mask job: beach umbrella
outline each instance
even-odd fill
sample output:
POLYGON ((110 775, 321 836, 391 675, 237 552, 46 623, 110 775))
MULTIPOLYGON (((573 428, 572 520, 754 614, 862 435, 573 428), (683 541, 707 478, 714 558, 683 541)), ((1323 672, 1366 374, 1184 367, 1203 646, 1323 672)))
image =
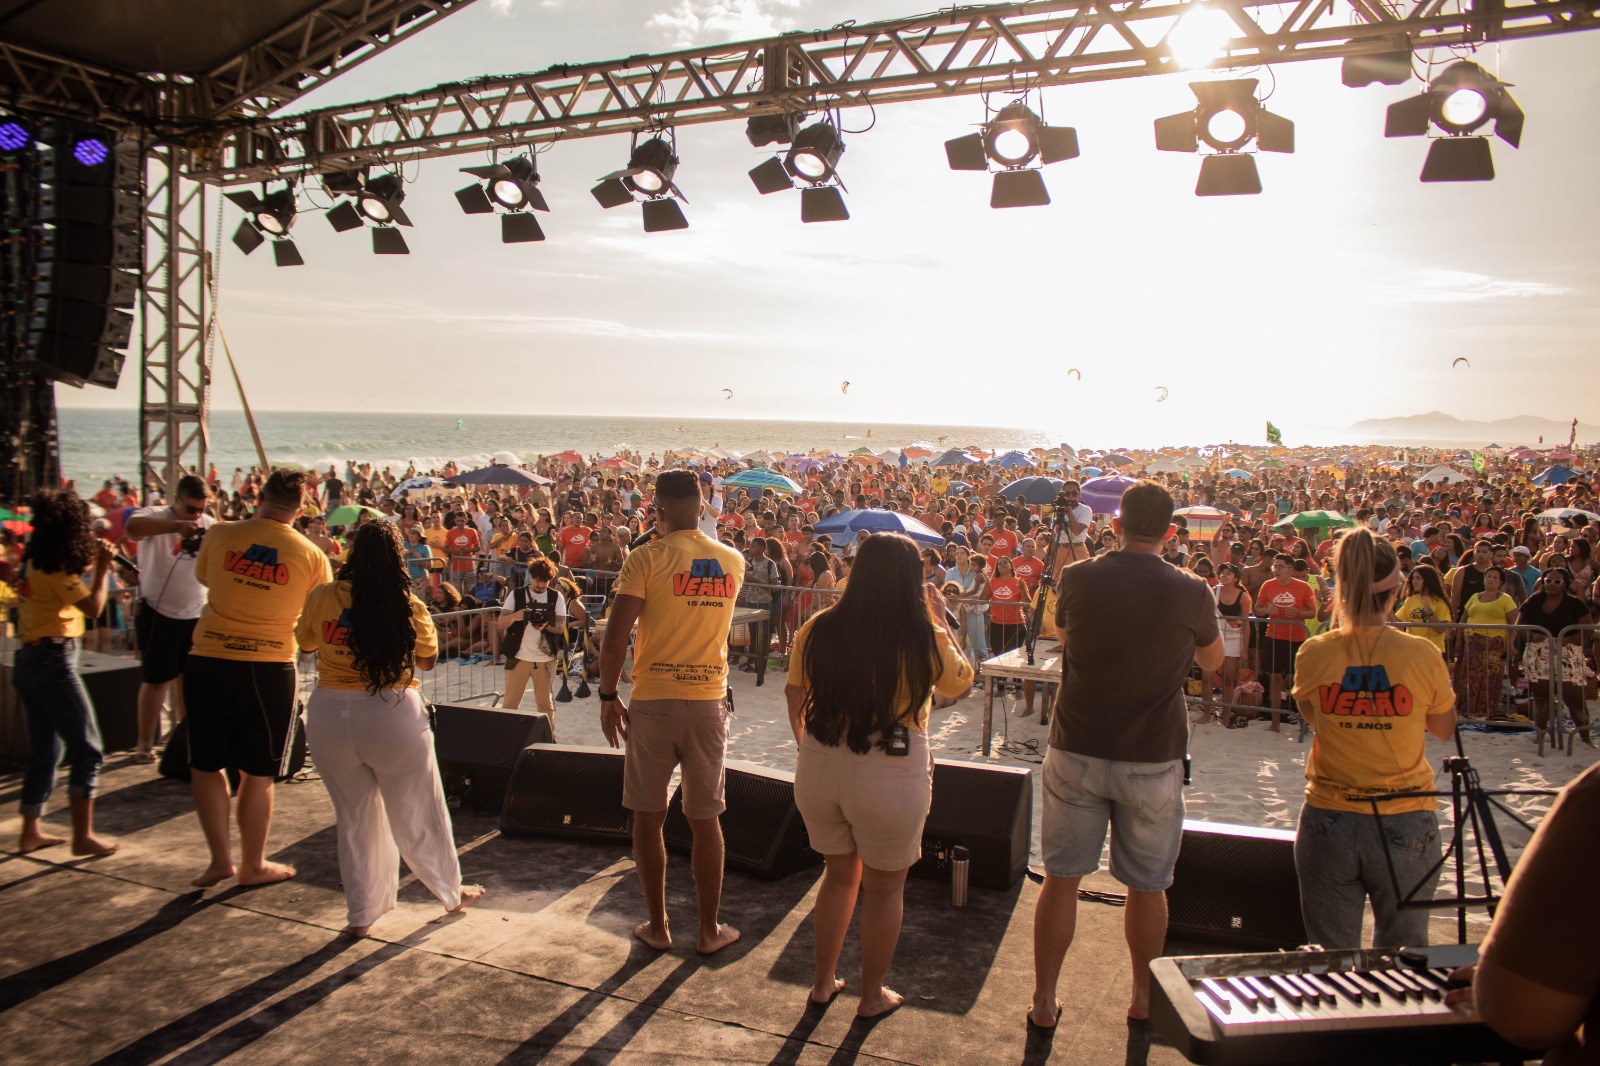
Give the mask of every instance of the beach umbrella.
POLYGON ((1012 450, 1000 455, 993 460, 994 465, 1007 469, 1012 469, 1034 465, 1032 460, 1025 454, 1016 450, 1012 450))
POLYGON ((859 509, 846 511, 828 517, 816 523, 813 528, 816 534, 828 534, 838 543, 843 543, 864 529, 874 533, 887 532, 904 533, 919 544, 940 547, 946 542, 942 536, 917 519, 897 512, 877 509, 859 509))
POLYGON ((1540 485, 1558 485, 1567 483, 1577 476, 1577 471, 1565 465, 1556 464, 1547 468, 1532 478, 1533 483, 1540 485))
POLYGON ((852 450, 850 454, 853 456, 871 456, 876 457, 876 453, 868 446, 863 445, 852 450))
POLYGON ((1269 457, 1262 461, 1260 465, 1262 469, 1283 469, 1287 466, 1284 462, 1274 457, 1269 457))
POLYGON ((1138 483, 1136 479, 1120 475, 1109 475, 1092 478, 1081 485, 1081 502, 1089 506, 1094 514, 1114 514, 1119 510, 1121 498, 1126 489, 1138 483))
POLYGON ((1277 521, 1272 528, 1301 530, 1312 529, 1352 528, 1356 525, 1355 520, 1339 511, 1331 510, 1311 510, 1291 514, 1277 521))
POLYGON ((500 465, 492 465, 446 479, 451 485, 500 485, 522 487, 530 487, 553 484, 551 480, 519 467, 500 465))
POLYGON ((1231 468, 1223 472, 1223 476, 1231 479, 1240 480, 1250 480, 1253 475, 1248 471, 1237 467, 1231 468))
POLYGON ((969 483, 962 481, 950 481, 947 487, 947 493, 961 493, 966 491, 972 487, 969 483))
POLYGON ((911 461, 926 459, 930 457, 935 453, 930 449, 915 445, 904 448, 901 454, 903 459, 911 461))
POLYGON ((1135 461, 1132 457, 1119 453, 1113 453, 1104 457, 1103 462, 1108 465, 1119 467, 1132 465, 1135 461))
POLYGON ((1233 516, 1230 512, 1213 507, 1198 505, 1174 510, 1174 516, 1183 516, 1187 527, 1192 534, 1204 535, 1208 536, 1215 533, 1223 523, 1230 521, 1233 516))
POLYGON ((625 470, 638 470, 638 466, 619 456, 613 456, 602 461, 599 465, 602 469, 625 470))
POLYGON ((763 450, 758 450, 747 454, 744 458, 748 462, 769 464, 775 461, 774 456, 763 450))
POLYGON ((570 449, 555 454, 548 457, 550 459, 565 464, 582 464, 584 461, 584 457, 575 451, 570 449))
POLYGON ((1577 508, 1551 508, 1538 513, 1536 517, 1541 523, 1550 524, 1569 524, 1574 517, 1583 516, 1589 523, 1600 523, 1600 514, 1577 508))
POLYGON ((1185 469, 1172 460, 1162 458, 1147 468, 1150 473, 1175 473, 1180 472, 1185 469))
POLYGON ((976 458, 958 447, 949 450, 934 460, 932 465, 936 467, 954 466, 973 463, 977 462, 976 458))
POLYGON ((903 465, 905 460, 901 453, 894 449, 887 449, 877 454, 885 463, 903 465))
POLYGON ((1427 481, 1437 484, 1464 483, 1471 478, 1467 475, 1445 465, 1440 465, 1416 475, 1415 481, 1427 481))
POLYGON ((0 526, 19 536, 25 536, 31 534, 33 529, 32 525, 28 522, 15 518, 10 519, 0 520, 0 526))
POLYGON ((451 488, 444 479, 430 476, 418 476, 406 480, 398 484, 391 494, 390 498, 398 500, 404 494, 414 495, 446 492, 451 488))
POLYGON ((1080 474, 1093 477, 1103 474, 1102 468, 1090 465, 1086 466, 1080 468, 1080 474))
POLYGON ((1054 477, 1034 476, 1013 481, 1002 488, 999 494, 1004 498, 1014 500, 1019 499, 1029 504, 1044 505, 1052 503, 1058 494, 1065 481, 1054 477))
POLYGON ((374 518, 383 518, 383 512, 374 507, 368 507, 358 504, 348 503, 341 507, 337 507, 327 513, 326 517, 330 526, 353 526, 363 510, 374 518))
POLYGON ((1209 461, 1197 455, 1187 455, 1175 461, 1181 466, 1186 467, 1191 469, 1202 468, 1209 466, 1209 461))
POLYGON ((777 493, 791 495, 798 494, 803 491, 801 486, 778 471, 767 468, 753 468, 734 475, 724 480, 723 485, 747 489, 752 491, 752 495, 757 495, 762 490, 770 489, 777 493))

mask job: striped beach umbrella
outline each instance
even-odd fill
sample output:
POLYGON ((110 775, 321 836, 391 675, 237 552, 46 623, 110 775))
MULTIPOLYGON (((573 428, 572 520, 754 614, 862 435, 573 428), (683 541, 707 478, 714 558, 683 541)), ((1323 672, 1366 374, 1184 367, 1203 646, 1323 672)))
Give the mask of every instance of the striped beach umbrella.
POLYGON ((802 492, 802 487, 794 481, 776 470, 768 468, 753 468, 724 479, 723 486, 749 489, 753 495, 759 495, 761 490, 770 489, 779 494, 795 495, 802 492))

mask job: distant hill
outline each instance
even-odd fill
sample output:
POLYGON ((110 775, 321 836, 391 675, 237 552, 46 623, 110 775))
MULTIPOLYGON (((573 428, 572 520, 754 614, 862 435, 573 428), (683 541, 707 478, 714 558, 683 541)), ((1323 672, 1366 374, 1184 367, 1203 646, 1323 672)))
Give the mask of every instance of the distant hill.
MULTIPOLYGON (((1545 446, 1566 445, 1571 428, 1571 422, 1528 415, 1522 415, 1491 421, 1464 420, 1441 412, 1433 412, 1393 418, 1363 420, 1350 426, 1350 432, 1364 438, 1378 440, 1407 440, 1509 445, 1536 444, 1542 434, 1545 446)), ((1600 427, 1580 422, 1577 435, 1579 443, 1593 442, 1600 437, 1600 427)))

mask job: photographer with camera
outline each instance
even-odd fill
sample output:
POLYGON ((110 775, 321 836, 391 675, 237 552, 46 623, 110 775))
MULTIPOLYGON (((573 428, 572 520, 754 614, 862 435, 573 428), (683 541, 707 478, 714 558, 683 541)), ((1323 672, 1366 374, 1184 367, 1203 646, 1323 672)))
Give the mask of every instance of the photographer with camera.
POLYGON ((1092 553, 1089 541, 1093 512, 1089 506, 1080 502, 1081 486, 1076 480, 1067 480, 1062 485, 1052 507, 1052 520, 1056 528, 1053 570, 1058 579, 1066 566, 1089 559, 1092 553))
POLYGON ((549 560, 540 558, 530 562, 527 568, 528 584, 515 589, 502 606, 499 622, 502 638, 501 651, 509 660, 505 681, 504 709, 517 709, 531 678, 533 682, 537 710, 553 716, 554 706, 551 689, 557 657, 565 652, 565 630, 568 611, 566 598, 552 586, 556 571, 549 560))
POLYGON ((124 526, 125 537, 139 543, 139 602, 135 624, 141 660, 142 677, 137 702, 137 735, 135 762, 154 763, 162 729, 162 712, 170 694, 174 721, 184 718, 181 676, 190 648, 194 627, 206 603, 206 590, 197 579, 194 562, 206 532, 217 520, 206 513, 210 494, 201 478, 189 474, 178 480, 172 506, 140 509, 129 515, 124 526))

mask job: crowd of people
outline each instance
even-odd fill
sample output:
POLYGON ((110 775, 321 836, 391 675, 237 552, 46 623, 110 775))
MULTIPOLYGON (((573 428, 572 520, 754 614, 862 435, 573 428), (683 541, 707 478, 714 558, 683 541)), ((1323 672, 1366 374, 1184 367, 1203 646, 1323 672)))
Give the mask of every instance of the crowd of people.
MULTIPOLYGON (((1570 630, 1595 616, 1593 490, 1581 476, 1547 494, 1510 463, 1495 462, 1458 485, 1413 480, 1391 468, 1264 473, 1259 489, 1207 474, 1134 481, 1101 515, 1086 500, 1084 471, 1068 469, 1048 505, 1006 496, 1017 470, 815 463, 782 492, 736 488, 733 463, 693 466, 622 458, 610 464, 538 463, 532 485, 463 491, 357 465, 324 473, 237 471, 232 489, 191 475, 143 508, 109 485, 98 518, 70 488, 42 491, 31 502, 32 535, 5 561, 17 603, 17 684, 35 742, 24 785, 19 851, 62 845, 40 823, 64 750, 69 768, 73 853, 109 855, 118 845, 94 835, 92 805, 103 752, 75 663, 86 620, 102 613, 113 571, 139 590, 141 756, 152 755, 166 704, 185 716, 191 786, 208 858, 194 885, 275 883, 296 872, 267 858, 275 782, 289 760, 298 655, 317 656, 306 730, 335 812, 349 933, 360 936, 395 903, 400 858, 451 912, 483 895, 462 880, 417 677, 448 653, 504 656, 509 706, 531 682, 542 709, 571 627, 591 603, 609 622, 595 664, 603 735, 626 752, 622 803, 633 812, 633 853, 647 912, 634 935, 656 950, 670 947, 663 833, 670 779, 680 771, 699 912, 696 949, 714 954, 740 937, 721 920, 724 792, 731 620, 738 605, 768 608, 742 644, 744 659, 787 658, 786 698, 797 747, 796 804, 826 868, 815 906, 813 1002, 827 1004, 846 984, 835 972, 852 915, 861 900, 860 1016, 877 1017, 904 1002, 886 983, 931 794, 930 709, 969 692, 983 659, 1017 646, 1033 626, 1061 641, 1063 666, 1042 774, 1044 887, 1035 909, 1035 992, 1026 1023, 1043 1031, 1059 1023, 1058 977, 1072 941, 1079 880, 1095 871, 1109 830, 1112 875, 1126 884, 1131 1022, 1149 1016, 1149 963, 1160 951, 1181 829, 1186 677, 1199 675, 1199 702, 1236 726, 1254 716, 1225 690, 1248 670, 1266 679, 1268 728, 1297 713, 1314 734, 1296 854, 1306 926, 1325 947, 1358 947, 1363 908, 1372 906, 1379 943, 1426 943, 1427 925, 1393 898, 1395 841, 1424 896, 1439 873, 1436 801, 1373 798, 1428 788, 1425 735, 1452 736, 1458 717, 1490 717, 1523 680, 1539 721, 1560 703, 1588 741, 1582 689, 1592 675, 1592 642, 1570 630), (863 530, 838 542, 816 526, 846 510, 897 511, 924 540, 863 530), (490 608, 493 639, 450 645, 447 628, 472 607, 490 608), (1211 530, 1190 531, 1181 510, 1212 508, 1211 530), (1558 527, 1540 519, 1551 508, 1569 508, 1558 527)), ((1490 964, 1489 996, 1527 994, 1527 974, 1508 927, 1490 964)))

